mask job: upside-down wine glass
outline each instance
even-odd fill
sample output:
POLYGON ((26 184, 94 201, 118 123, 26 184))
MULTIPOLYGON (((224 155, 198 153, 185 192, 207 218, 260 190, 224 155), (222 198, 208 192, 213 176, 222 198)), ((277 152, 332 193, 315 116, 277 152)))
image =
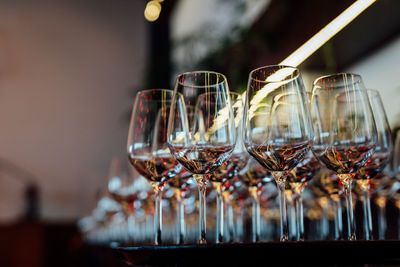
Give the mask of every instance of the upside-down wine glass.
POLYGON ((167 131, 169 111, 173 94, 173 90, 161 89, 155 89, 153 90, 147 90, 139 91, 136 96, 131 119, 128 137, 127 148, 128 156, 131 163, 141 175, 142 175, 149 181, 153 188, 156 196, 154 223, 155 229, 155 244, 160 245, 162 241, 161 235, 162 229, 162 191, 167 181, 179 173, 182 167, 177 163, 169 151, 167 143, 167 131))
POLYGON ((351 187, 353 179, 359 169, 363 166, 373 153, 375 148, 377 133, 372 110, 369 101, 367 92, 359 75, 346 73, 341 73, 320 77, 314 81, 312 101, 311 102, 311 112, 313 119, 315 136, 313 142, 313 151, 318 160, 337 174, 343 185, 346 202, 347 218, 348 240, 355 240, 356 236, 352 202, 351 187))
POLYGON ((288 223, 286 205, 285 188, 287 175, 305 156, 309 151, 313 135, 308 102, 302 79, 299 70, 293 67, 280 65, 262 67, 254 70, 250 73, 247 90, 245 114, 245 145, 248 151, 261 165, 272 173, 279 189, 280 207, 280 230, 281 234, 280 241, 288 241, 288 223), (285 101, 279 98, 284 94, 288 94, 285 101))
POLYGON ((174 97, 170 112, 170 122, 168 126, 168 143, 171 152, 179 163, 188 171, 192 173, 198 184, 199 190, 199 218, 200 236, 199 240, 200 244, 206 244, 206 192, 207 182, 214 171, 227 161, 234 148, 236 140, 236 133, 228 85, 225 76, 219 73, 207 71, 197 71, 180 74, 177 78, 174 91, 174 97), (192 109, 194 112, 187 112, 192 109))
POLYGON ((384 170, 384 169, 389 162, 391 158, 393 147, 391 132, 385 110, 380 95, 378 91, 369 89, 367 91, 372 109, 377 131, 377 138, 375 150, 372 156, 368 159, 364 165, 357 173, 355 177, 362 190, 363 194, 364 231, 365 239, 370 241, 372 238, 372 221, 370 199, 370 190, 371 180, 379 176, 384 170))

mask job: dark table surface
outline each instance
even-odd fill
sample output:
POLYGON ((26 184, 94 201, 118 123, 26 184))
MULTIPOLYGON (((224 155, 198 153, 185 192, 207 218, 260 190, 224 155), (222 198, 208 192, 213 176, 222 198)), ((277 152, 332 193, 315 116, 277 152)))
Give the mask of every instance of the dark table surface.
POLYGON ((286 243, 274 242, 243 244, 244 243, 230 244, 196 245, 170 246, 162 246, 126 247, 110 248, 113 252, 114 256, 135 266, 273 266, 277 265, 304 266, 400 266, 400 241, 321 241, 287 242, 286 243))

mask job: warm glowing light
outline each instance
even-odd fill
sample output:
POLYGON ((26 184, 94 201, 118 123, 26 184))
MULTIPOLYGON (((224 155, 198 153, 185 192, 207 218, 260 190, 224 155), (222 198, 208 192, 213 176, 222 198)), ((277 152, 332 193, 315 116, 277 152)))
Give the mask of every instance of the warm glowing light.
MULTIPOLYGON (((228 120, 230 114, 230 110, 225 108, 223 108, 218 112, 218 116, 213 120, 213 124, 212 125, 208 130, 206 134, 209 135, 213 133, 219 129, 221 127, 225 126, 229 123, 228 120)), ((240 97, 232 106, 232 109, 236 109, 237 110, 237 114, 234 120, 235 127, 237 127, 242 119, 244 111, 243 108, 243 101, 240 97)))
POLYGON ((266 79, 266 82, 271 82, 266 84, 263 88, 256 93, 252 99, 250 104, 251 106, 248 111, 250 115, 249 115, 251 119, 253 117, 253 113, 257 110, 259 106, 258 104, 271 92, 281 86, 285 84, 285 78, 289 77, 293 75, 294 69, 292 68, 282 68, 277 71, 266 79))
POLYGON ((284 65, 297 66, 300 64, 311 55, 325 43, 335 35, 353 20, 367 8, 377 0, 358 0, 349 7, 305 43, 279 64, 284 65))
MULTIPOLYGON (((367 8, 377 0, 358 0, 349 7, 316 34, 310 39, 296 50, 279 64, 296 67, 299 65, 310 56, 325 43, 352 21, 367 8)), ((262 100, 270 92, 282 85, 282 83, 276 82, 271 83, 267 83, 262 90, 258 91, 251 101, 252 107, 248 110, 250 118, 253 117, 255 112, 259 106, 258 105, 262 100)), ((269 82, 269 80, 278 81, 283 80, 288 74, 287 72, 292 70, 284 68, 271 75, 265 82, 269 82)), ((227 116, 228 116, 228 110, 221 110, 220 112, 227 116)), ((245 91, 242 95, 243 98, 247 96, 245 91)), ((226 119, 223 116, 220 120, 226 119)))
POLYGON ((159 17, 161 10, 161 5, 159 2, 161 1, 149 1, 146 6, 144 13, 145 19, 151 22, 156 21, 159 17))
MULTIPOLYGON (((367 8, 377 0, 358 0, 349 7, 327 25, 284 60, 279 65, 286 65, 296 67, 299 65, 336 34, 353 20, 367 8)), ((281 85, 278 83, 267 83, 262 90, 258 91, 252 100, 253 109, 248 111, 251 113, 257 109, 257 104, 270 92, 281 85)), ((284 78, 286 74, 282 73, 285 69, 282 69, 273 74, 273 80, 279 80, 280 77, 284 78)))

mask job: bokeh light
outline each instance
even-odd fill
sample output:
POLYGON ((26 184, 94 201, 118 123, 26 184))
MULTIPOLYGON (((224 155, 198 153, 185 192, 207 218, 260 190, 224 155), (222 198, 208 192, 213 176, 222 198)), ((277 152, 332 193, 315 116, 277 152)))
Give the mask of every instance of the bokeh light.
POLYGON ((161 10, 161 3, 160 5, 159 1, 149 1, 146 6, 144 13, 145 19, 151 22, 152 22, 157 20, 160 14, 161 10))

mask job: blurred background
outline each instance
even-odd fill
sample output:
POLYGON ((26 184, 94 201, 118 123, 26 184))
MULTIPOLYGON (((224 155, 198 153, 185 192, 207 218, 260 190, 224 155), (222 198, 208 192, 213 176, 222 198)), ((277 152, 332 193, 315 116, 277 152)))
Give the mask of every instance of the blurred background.
MULTIPOLYGON (((145 15, 147 0, 0 0, 0 218, 0 245, 1 251, 0 266, 65 266, 54 263, 67 256, 59 251, 78 251, 80 243, 75 221, 90 212, 105 189, 112 157, 124 155, 132 102, 137 90, 155 88, 171 88, 178 73, 201 69, 212 70, 226 74, 231 91, 244 92, 249 72, 257 67, 279 63, 355 1, 353 0, 201 0, 158 0, 160 8, 145 15), (31 251, 24 257, 17 256, 23 251, 31 251)), ((379 0, 299 66, 308 91, 316 77, 335 72, 353 72, 361 75, 367 87, 381 92, 392 130, 400 126, 400 67, 400 0, 379 0)), ((79 258, 68 257, 68 263, 79 258)))

